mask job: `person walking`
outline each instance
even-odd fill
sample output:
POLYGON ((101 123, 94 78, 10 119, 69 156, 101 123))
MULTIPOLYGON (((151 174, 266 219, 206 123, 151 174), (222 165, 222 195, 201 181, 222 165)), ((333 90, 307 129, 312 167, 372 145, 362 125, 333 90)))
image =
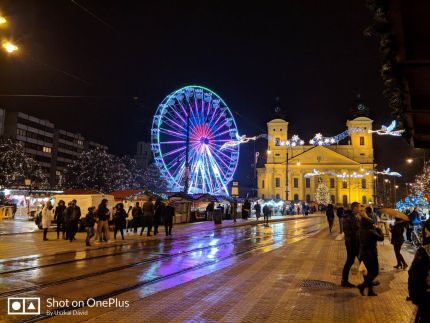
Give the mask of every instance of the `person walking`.
POLYGON ((393 244, 395 254, 397 262, 397 265, 393 267, 397 269, 401 268, 405 270, 408 266, 401 253, 401 248, 404 242, 404 238, 403 234, 407 223, 404 221, 396 217, 394 225, 390 224, 391 238, 391 244, 393 244))
POLYGON ((141 237, 144 231, 145 227, 147 228, 147 236, 151 236, 151 231, 153 223, 154 211, 154 206, 150 197, 143 205, 142 209, 143 213, 143 221, 142 228, 140 233, 141 237))
POLYGON ((343 232, 343 225, 342 221, 344 214, 345 211, 343 207, 341 206, 339 206, 336 211, 336 214, 338 218, 340 230, 340 234, 344 233, 343 232))
POLYGON ((214 202, 209 202, 209 203, 206 208, 206 220, 207 220, 211 221, 213 218, 214 206, 214 202))
POLYGON ((175 217, 175 210, 173 206, 169 203, 167 203, 167 205, 163 207, 163 211, 162 215, 164 223, 165 229, 165 234, 166 236, 170 236, 172 235, 173 219, 174 215, 175 217))
POLYGON ((74 198, 71 203, 71 208, 70 212, 71 212, 70 226, 71 226, 70 230, 70 234, 69 241, 71 242, 74 240, 76 240, 75 236, 78 231, 79 220, 80 220, 81 215, 81 211, 79 206, 77 206, 77 202, 74 198))
POLYGON ((127 216, 123 203, 118 203, 116 206, 114 216, 113 214, 114 226, 114 239, 116 239, 117 232, 120 231, 122 239, 123 241, 124 239, 124 234, 123 230, 125 226, 126 222, 126 218, 127 216))
POLYGON ((414 304, 418 306, 415 319, 415 323, 419 323, 430 322, 430 245, 430 221, 427 220, 424 224, 424 228, 426 236, 421 247, 417 250, 408 273, 409 274, 408 281, 409 298, 414 304))
POLYGON ((332 233, 332 230, 334 222, 334 209, 332 204, 328 204, 327 208, 326 209, 326 215, 329 226, 329 232, 332 233))
POLYGON ((43 241, 47 241, 48 240, 47 235, 48 230, 51 224, 51 222, 53 218, 53 214, 52 210, 53 208, 51 202, 48 200, 42 210, 42 217, 41 221, 43 232, 43 241))
POLYGON ((351 268, 354 263, 356 257, 358 257, 359 251, 359 223, 360 204, 357 202, 353 202, 351 205, 351 210, 347 210, 344 214, 342 221, 343 228, 345 236, 345 243, 347 258, 343 268, 341 286, 350 288, 356 286, 349 282, 349 273, 351 268))
POLYGON ((158 232, 158 228, 161 224, 162 220, 162 216, 164 207, 164 205, 159 197, 154 205, 154 235, 156 235, 160 232, 158 232))
POLYGON ((234 223, 236 223, 237 217, 237 201, 235 198, 231 204, 231 212, 232 218, 234 223))
POLYGON ((270 214, 270 209, 268 205, 266 203, 263 207, 263 214, 266 227, 267 225, 268 227, 268 223, 270 214))
POLYGON ((134 233, 137 233, 138 227, 141 223, 142 219, 143 212, 142 214, 142 209, 139 204, 139 202, 136 202, 135 206, 133 207, 132 212, 133 223, 134 233))
POLYGON ((254 207, 254 209, 256 213, 256 218, 258 222, 260 215, 261 217, 261 205, 257 202, 259 201, 257 201, 254 207))
POLYGON ((57 225, 56 231, 57 233, 57 239, 59 239, 60 233, 61 231, 62 233, 62 239, 65 239, 65 234, 66 230, 65 225, 65 208, 66 210, 65 202, 61 199, 58 203, 57 207, 55 208, 54 219, 57 225))
POLYGON ((98 230, 99 242, 102 242, 102 238, 105 242, 108 242, 109 238, 109 228, 108 221, 110 217, 110 212, 107 206, 108 200, 103 198, 97 210, 98 226, 97 224, 98 230))
POLYGON ((367 217, 368 216, 363 216, 360 221, 359 240, 360 245, 359 250, 359 258, 364 264, 367 270, 367 273, 364 277, 364 282, 357 286, 360 292, 360 294, 364 296, 364 290, 368 287, 368 292, 367 296, 378 296, 373 290, 374 283, 374 279, 378 276, 379 272, 379 266, 377 248, 377 241, 384 241, 384 236, 380 228, 375 227, 373 220, 367 217))
POLYGON ((90 240, 94 235, 94 228, 96 221, 95 211, 95 207, 89 207, 88 210, 88 212, 85 217, 85 226, 87 234, 86 239, 86 246, 91 246, 90 241, 90 240))
POLYGON ((242 219, 247 220, 249 216, 249 213, 251 209, 251 205, 248 199, 246 199, 242 206, 242 219))

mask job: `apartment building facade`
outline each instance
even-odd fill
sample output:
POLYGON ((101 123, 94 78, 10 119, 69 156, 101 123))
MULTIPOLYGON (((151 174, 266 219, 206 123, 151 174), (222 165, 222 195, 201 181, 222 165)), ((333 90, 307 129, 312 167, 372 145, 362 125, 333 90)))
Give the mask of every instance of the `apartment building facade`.
POLYGON ((108 147, 86 139, 80 134, 70 132, 61 129, 57 129, 53 123, 47 120, 42 119, 20 112, 14 112, 0 109, 0 137, 15 139, 21 142, 25 148, 25 151, 37 161, 49 178, 50 185, 55 186, 62 181, 65 168, 69 163, 73 162, 82 151, 86 149, 90 149, 99 147, 107 151, 108 147))

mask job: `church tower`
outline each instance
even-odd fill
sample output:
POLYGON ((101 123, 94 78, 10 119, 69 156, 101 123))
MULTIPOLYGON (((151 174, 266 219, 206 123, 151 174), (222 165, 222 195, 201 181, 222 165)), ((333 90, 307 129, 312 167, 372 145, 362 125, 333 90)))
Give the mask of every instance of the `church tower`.
POLYGON ((371 130, 373 121, 369 117, 370 112, 368 107, 362 99, 360 95, 358 95, 354 103, 351 113, 353 119, 347 121, 346 125, 350 131, 350 140, 352 151, 351 151, 353 159, 358 161, 361 163, 373 163, 373 143, 371 130), (358 128, 363 130, 357 131, 358 128))

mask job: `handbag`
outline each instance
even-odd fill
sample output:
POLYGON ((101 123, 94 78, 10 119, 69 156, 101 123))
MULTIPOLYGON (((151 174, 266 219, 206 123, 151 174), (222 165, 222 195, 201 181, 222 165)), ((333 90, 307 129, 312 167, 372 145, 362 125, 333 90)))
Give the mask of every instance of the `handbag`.
POLYGON ((358 271, 364 276, 366 276, 368 272, 366 267, 363 261, 361 261, 359 265, 358 271))

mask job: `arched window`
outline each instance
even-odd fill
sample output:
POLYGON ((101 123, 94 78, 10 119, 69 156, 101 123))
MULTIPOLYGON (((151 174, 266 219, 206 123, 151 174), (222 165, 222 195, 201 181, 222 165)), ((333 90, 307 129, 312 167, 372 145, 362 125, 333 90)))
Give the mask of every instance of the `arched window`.
POLYGON ((311 198, 309 194, 307 194, 306 197, 306 202, 310 203, 311 202, 311 198))
POLYGON ((298 194, 294 194, 294 201, 298 201, 299 199, 298 194))
POLYGON ((279 200, 280 199, 280 195, 278 194, 276 194, 276 200, 279 200))
POLYGON ((367 198, 364 194, 362 197, 362 204, 367 204, 367 198))
POLYGON ((366 185, 367 187, 366 183, 367 185, 366 180, 366 179, 363 178, 361 181, 361 183, 362 189, 366 189, 366 185))
POLYGON ((342 188, 345 189, 348 187, 348 184, 346 180, 345 179, 342 183, 342 188))
POLYGON ((330 199, 331 199, 332 204, 335 204, 335 195, 331 195, 330 199))
POLYGON ((348 199, 347 195, 343 195, 343 206, 346 207, 348 206, 348 199))
POLYGON ((265 195, 263 193, 262 195, 262 199, 265 199, 265 195))

